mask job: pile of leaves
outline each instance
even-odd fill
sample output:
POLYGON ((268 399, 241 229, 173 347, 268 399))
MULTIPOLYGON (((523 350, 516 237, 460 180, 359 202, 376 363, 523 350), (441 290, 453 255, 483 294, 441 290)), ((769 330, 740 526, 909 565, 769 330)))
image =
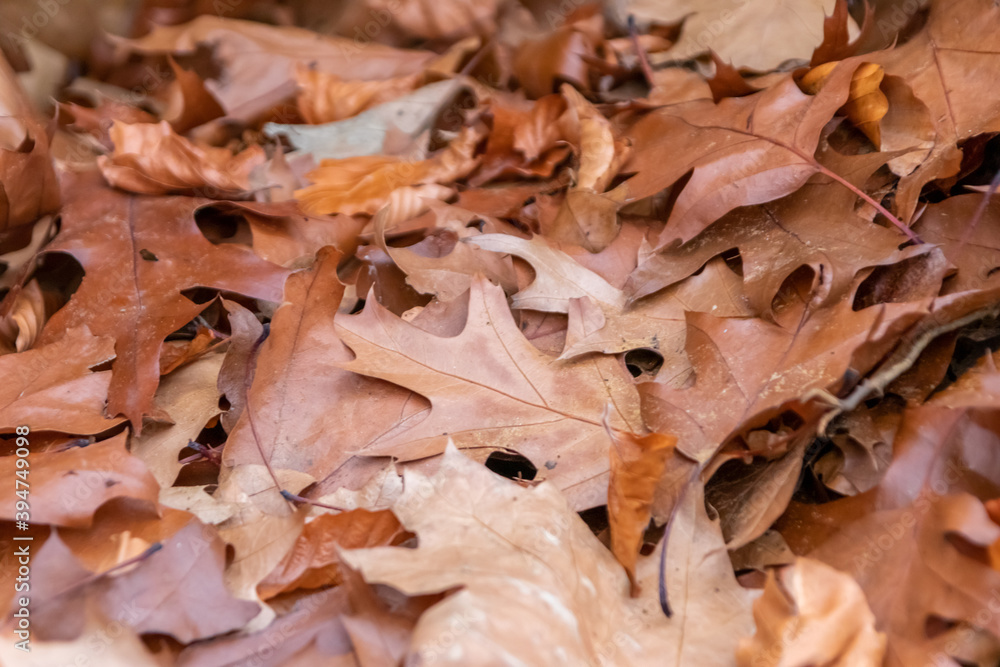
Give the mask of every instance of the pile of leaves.
POLYGON ((428 0, 4 3, 0 79, 0 433, 3 665, 631 665, 998 665, 1000 652, 1000 198, 993 197, 1000 169, 1000 6, 990 0, 775 2, 428 0), (20 596, 30 595, 31 653, 16 648, 20 596), (31 536, 30 589, 17 589, 23 536, 31 536), (18 482, 29 484, 29 510, 18 504, 18 482))

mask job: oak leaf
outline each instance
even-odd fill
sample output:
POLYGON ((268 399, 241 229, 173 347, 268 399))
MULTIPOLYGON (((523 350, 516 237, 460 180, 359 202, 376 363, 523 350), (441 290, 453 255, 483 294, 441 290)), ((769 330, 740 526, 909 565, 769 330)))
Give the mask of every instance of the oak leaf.
POLYGON ((848 99, 850 82, 862 61, 857 57, 840 62, 817 94, 809 96, 800 90, 790 75, 768 88, 749 96, 724 99, 717 104, 702 100, 684 103, 654 111, 634 125, 626 135, 635 148, 622 170, 638 172, 626 184, 630 199, 639 199, 655 194, 693 170, 692 175, 678 197, 657 246, 662 247, 675 238, 686 242, 734 208, 769 202, 797 191, 812 175, 823 169, 814 156, 824 126, 848 99), (665 154, 672 156, 669 161, 662 160, 665 154))
POLYGON ((200 285, 278 302, 287 271, 254 256, 249 250, 230 245, 214 247, 199 231, 194 219, 194 210, 204 201, 181 197, 156 198, 127 195, 101 186, 91 175, 68 179, 62 216, 62 231, 45 250, 70 254, 81 262, 86 273, 81 285, 68 303, 50 319, 42 333, 41 344, 55 341, 70 322, 86 321, 95 335, 114 337, 116 354, 108 397, 108 415, 124 414, 139 432, 144 415, 151 414, 153 394, 159 381, 159 352, 165 337, 194 318, 206 305, 192 302, 180 293, 200 285))
POLYGON ((409 658, 441 665, 484 664, 495 658, 499 646, 510 660, 534 665, 597 664, 640 666, 732 663, 737 639, 750 628, 749 599, 736 582, 716 528, 705 514, 701 494, 692 492, 673 530, 679 538, 671 548, 669 581, 676 614, 668 620, 656 601, 658 556, 644 559, 640 569, 646 595, 634 600, 629 597, 627 576, 550 482, 528 489, 491 473, 449 446, 437 474, 430 478, 412 470, 405 473, 405 492, 392 508, 405 527, 419 535, 417 549, 394 547, 343 551, 343 559, 369 582, 387 584, 410 596, 455 591, 422 615, 414 629, 409 658), (465 629, 446 646, 440 642, 440 634, 457 622, 465 629), (511 632, 519 635, 517 643, 508 641, 511 632), (519 632, 528 624, 535 632, 519 632))
POLYGON ((255 119, 295 94, 294 68, 297 63, 313 64, 319 70, 334 73, 350 72, 354 78, 364 80, 385 79, 418 71, 434 56, 431 52, 397 49, 373 43, 356 44, 354 39, 322 36, 305 29, 203 15, 183 25, 157 27, 149 34, 137 40, 115 40, 119 53, 164 54, 182 55, 195 53, 200 45, 210 46, 222 68, 222 77, 204 82, 207 89, 218 101, 229 117, 244 120, 255 119))
MULTIPOLYGON (((72 527, 85 527, 90 525, 95 511, 106 502, 114 498, 126 497, 155 506, 159 490, 159 486, 142 461, 127 452, 125 433, 100 442, 81 447, 72 447, 63 451, 32 452, 30 461, 31 519, 33 523, 72 527)), ((0 476, 14 488, 17 476, 16 456, 0 457, 0 476)), ((15 517, 17 497, 11 494, 9 499, 0 501, 0 517, 12 521, 15 517)))
POLYGON ((759 666, 764 667, 806 667, 819 664, 835 667, 847 667, 851 665, 881 665, 885 650, 886 636, 875 629, 875 619, 861 590, 851 577, 820 562, 807 558, 798 558, 790 565, 771 571, 762 596, 753 605, 758 634, 741 643, 737 659, 741 667, 759 666))
POLYGON ((602 413, 609 402, 613 407, 609 422, 613 429, 636 433, 644 432, 637 413, 637 397, 629 374, 612 358, 589 358, 570 362, 554 360, 535 349, 518 330, 502 291, 481 279, 472 282, 466 324, 459 336, 443 337, 427 333, 400 319, 371 299, 359 315, 339 319, 337 333, 357 357, 342 367, 353 372, 393 382, 428 398, 431 412, 408 428, 370 440, 361 451, 366 455, 393 456, 405 461, 440 454, 451 437, 459 448, 479 449, 484 458, 492 451, 515 451, 528 458, 543 475, 566 493, 576 508, 594 507, 605 502, 608 475, 607 436, 602 425, 602 413))
POLYGON ((110 131, 110 137, 116 148, 111 155, 98 157, 98 164, 103 175, 111 185, 132 192, 150 195, 191 192, 216 198, 241 198, 250 192, 250 172, 265 162, 265 154, 260 146, 251 146, 235 156, 228 149, 198 145, 175 133, 170 124, 165 121, 158 124, 124 124, 116 121, 110 131))

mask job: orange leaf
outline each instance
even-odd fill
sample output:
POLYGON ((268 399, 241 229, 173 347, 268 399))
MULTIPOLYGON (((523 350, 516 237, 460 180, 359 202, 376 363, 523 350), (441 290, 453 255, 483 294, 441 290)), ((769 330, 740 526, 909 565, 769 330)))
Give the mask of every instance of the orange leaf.
POLYGON ((674 436, 657 433, 640 436, 611 431, 612 445, 610 449, 610 479, 608 493, 608 506, 612 551, 619 562, 624 566, 632 586, 632 596, 639 594, 635 570, 643 535, 651 516, 650 510, 656 488, 664 469, 667 459, 672 452, 677 440, 674 436))

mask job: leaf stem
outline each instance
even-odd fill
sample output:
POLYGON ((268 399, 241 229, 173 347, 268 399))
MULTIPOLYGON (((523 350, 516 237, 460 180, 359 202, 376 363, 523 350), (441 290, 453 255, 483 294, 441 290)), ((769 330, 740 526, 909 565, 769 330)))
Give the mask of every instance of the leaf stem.
POLYGON ((918 244, 926 243, 921 239, 907 226, 903 222, 865 192, 848 181, 835 172, 827 168, 816 160, 812 160, 816 165, 821 173, 843 185, 867 203, 872 206, 911 240, 918 244))

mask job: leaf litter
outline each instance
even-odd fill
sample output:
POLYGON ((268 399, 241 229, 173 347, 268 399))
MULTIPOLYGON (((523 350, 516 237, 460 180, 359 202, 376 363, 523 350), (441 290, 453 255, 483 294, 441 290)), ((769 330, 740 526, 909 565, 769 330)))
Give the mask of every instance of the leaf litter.
POLYGON ((108 665, 783 665, 995 665, 1000 657, 1000 456, 1000 231, 997 70, 1000 9, 986 0, 740 2, 609 0, 605 3, 410 1, 195 3, 73 0, 37 30, 26 30, 40 4, 15 0, 0 8, 5 41, 0 71, 0 431, 2 593, 4 665, 55 665, 83 659, 108 665), (15 549, 31 536, 31 589, 20 590, 15 549), (30 594, 30 654, 20 650, 16 612, 30 594))

